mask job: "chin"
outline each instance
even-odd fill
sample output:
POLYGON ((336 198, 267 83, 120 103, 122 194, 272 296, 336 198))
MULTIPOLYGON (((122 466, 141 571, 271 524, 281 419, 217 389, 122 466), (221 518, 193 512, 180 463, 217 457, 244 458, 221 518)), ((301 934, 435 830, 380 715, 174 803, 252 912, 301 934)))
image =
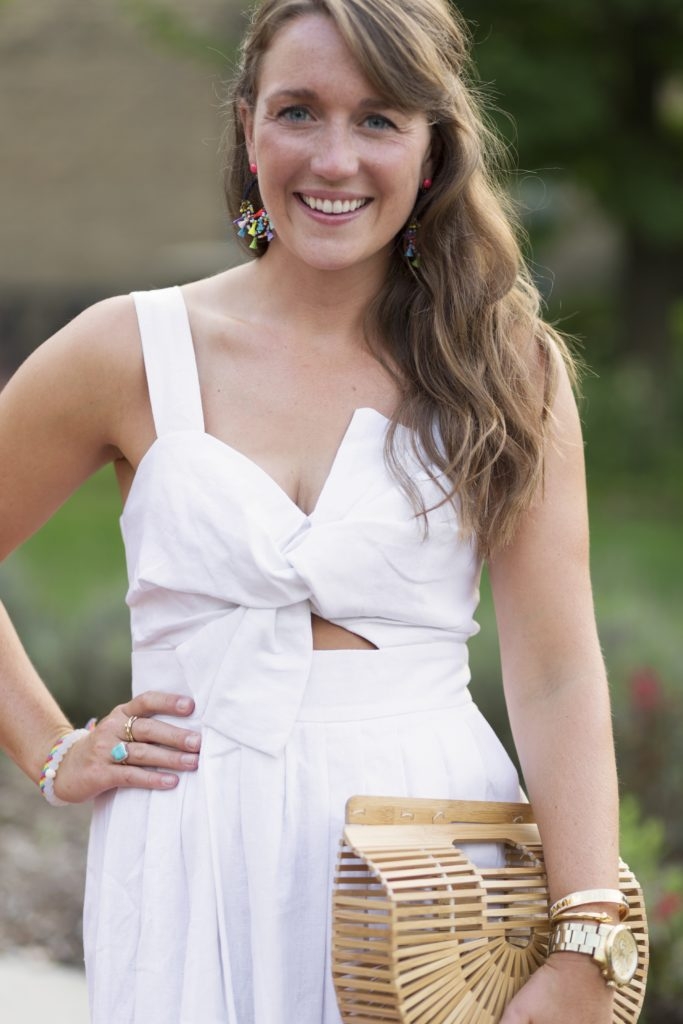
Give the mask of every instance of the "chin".
POLYGON ((372 252, 345 251, 337 245, 327 251, 290 251, 290 256, 298 259, 312 269, 324 272, 339 272, 348 271, 359 266, 368 271, 377 266, 386 266, 388 262, 388 248, 372 252))

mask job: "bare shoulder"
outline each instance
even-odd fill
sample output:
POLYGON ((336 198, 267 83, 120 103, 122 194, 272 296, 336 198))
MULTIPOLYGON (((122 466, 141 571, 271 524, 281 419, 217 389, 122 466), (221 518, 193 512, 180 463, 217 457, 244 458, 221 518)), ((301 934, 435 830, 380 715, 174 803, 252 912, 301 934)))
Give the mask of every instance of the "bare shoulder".
POLYGON ((119 296, 94 304, 37 348, 12 377, 0 395, 0 557, 33 532, 89 475, 106 463, 121 458, 127 435, 125 425, 131 414, 142 424, 146 415, 144 374, 134 302, 129 296, 119 296))
POLYGON ((84 311, 35 349, 8 384, 3 393, 3 402, 11 401, 14 392, 29 389, 37 395, 44 391, 48 397, 55 384, 64 389, 61 393, 64 406, 84 389, 97 385, 96 393, 101 400, 109 390, 134 372, 136 363, 142 364, 136 315, 132 296, 117 296, 97 303, 84 311))
POLYGON ((50 369, 59 373, 62 378, 76 383, 82 375, 111 381, 127 374, 136 363, 142 363, 136 312, 132 296, 122 295, 103 300, 89 307, 36 349, 21 371, 39 372, 49 364, 50 369))

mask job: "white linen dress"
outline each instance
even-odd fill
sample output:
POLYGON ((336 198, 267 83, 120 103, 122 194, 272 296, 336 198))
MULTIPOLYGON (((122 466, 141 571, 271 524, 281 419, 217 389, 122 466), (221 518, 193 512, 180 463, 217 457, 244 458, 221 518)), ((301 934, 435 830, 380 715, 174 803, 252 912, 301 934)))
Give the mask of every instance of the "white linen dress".
MULTIPOLYGON (((206 433, 192 339, 182 293, 174 288, 134 294, 157 438, 140 464, 121 519, 130 585, 133 693, 153 689, 190 694, 197 704, 194 718, 180 723, 203 733, 199 769, 182 775, 174 791, 113 790, 96 800, 90 840, 84 931, 93 1024, 340 1024, 329 968, 331 880, 348 796, 357 794, 515 800, 519 794, 516 770, 470 697, 467 640, 474 632, 480 566, 472 547, 459 536, 457 515, 449 503, 430 511, 428 533, 385 464, 383 449, 388 420, 372 408, 355 410, 314 512, 305 515, 264 470, 237 450, 206 433), (312 651, 311 611, 368 639, 377 650, 312 651)), ((400 427, 397 442, 428 507, 438 505, 443 495, 411 454, 408 431, 400 427)))

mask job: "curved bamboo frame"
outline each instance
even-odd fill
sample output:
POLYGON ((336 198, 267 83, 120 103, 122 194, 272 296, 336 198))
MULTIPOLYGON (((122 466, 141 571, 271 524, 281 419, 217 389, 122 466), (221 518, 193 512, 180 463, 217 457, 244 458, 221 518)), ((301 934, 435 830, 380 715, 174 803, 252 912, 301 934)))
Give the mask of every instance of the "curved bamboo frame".
MULTIPOLYGON (((347 822, 338 859, 333 898, 332 972, 343 1024, 378 1024, 385 1021, 406 1024, 497 1024, 508 1001, 548 956, 548 895, 540 839, 530 805, 354 797, 347 804, 347 822), (501 842, 506 854, 504 867, 480 869, 470 862, 459 845, 470 842, 501 842)), ((631 983, 615 992, 613 1024, 632 1024, 637 1021, 644 998, 648 959, 648 936, 643 894, 634 876, 622 862, 619 883, 631 906, 628 920, 639 949, 639 966, 631 983)))

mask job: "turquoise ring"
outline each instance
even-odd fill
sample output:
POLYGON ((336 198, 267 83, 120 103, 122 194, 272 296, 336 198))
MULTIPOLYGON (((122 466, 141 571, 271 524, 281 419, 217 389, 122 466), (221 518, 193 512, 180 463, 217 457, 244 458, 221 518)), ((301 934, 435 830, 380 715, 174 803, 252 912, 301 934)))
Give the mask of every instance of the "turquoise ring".
POLYGON ((111 756, 114 761, 119 764, 122 764, 126 762, 129 755, 128 747, 125 742, 121 741, 112 748, 111 752, 111 756))

